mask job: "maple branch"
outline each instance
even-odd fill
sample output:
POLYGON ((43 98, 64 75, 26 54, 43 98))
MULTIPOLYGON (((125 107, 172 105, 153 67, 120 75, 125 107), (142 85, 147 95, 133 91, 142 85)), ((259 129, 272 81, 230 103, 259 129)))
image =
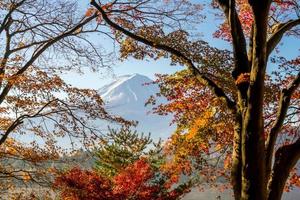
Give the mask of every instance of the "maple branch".
POLYGON ((271 179, 268 186, 269 191, 268 200, 280 200, 283 192, 286 181, 288 179, 290 172, 294 167, 297 163, 300 158, 300 138, 298 138, 298 140, 292 144, 283 146, 279 148, 276 152, 275 156, 275 160, 273 170, 271 177, 271 179))
POLYGON ((110 19, 109 18, 106 13, 103 9, 95 0, 91 0, 91 5, 93 5, 100 13, 104 21, 113 28, 121 32, 127 36, 146 45, 148 45, 154 48, 168 52, 184 60, 186 63, 189 69, 197 79, 199 81, 203 84, 207 85, 213 92, 218 98, 223 99, 230 110, 234 112, 236 111, 235 102, 233 102, 217 84, 206 76, 201 73, 198 68, 194 65, 192 61, 181 52, 169 46, 161 44, 158 44, 152 41, 146 39, 125 29, 114 22, 110 19))
POLYGON ((284 34, 291 29, 296 26, 300 24, 300 17, 299 19, 293 20, 291 20, 285 23, 277 25, 279 26, 276 31, 276 32, 272 34, 272 35, 269 39, 267 43, 267 56, 269 56, 281 40, 284 34))
POLYGON ((234 56, 235 60, 235 68, 233 71, 233 76, 236 80, 241 73, 245 73, 250 71, 250 68, 247 53, 247 48, 246 41, 241 24, 240 20, 237 13, 235 6, 235 0, 218 0, 218 2, 222 9, 228 21, 231 31, 232 40, 234 56))
POLYGON ((299 86, 300 84, 300 71, 298 74, 291 84, 286 88, 281 91, 280 101, 279 102, 279 106, 277 114, 277 118, 268 136, 266 143, 266 167, 267 177, 269 177, 271 170, 273 154, 277 137, 281 129, 285 119, 290 103, 291 98, 293 94, 299 86))
POLYGON ((20 121, 17 119, 17 120, 13 122, 10 126, 5 132, 2 136, 0 140, 0 145, 2 145, 6 140, 9 134, 18 126, 24 122, 20 121))

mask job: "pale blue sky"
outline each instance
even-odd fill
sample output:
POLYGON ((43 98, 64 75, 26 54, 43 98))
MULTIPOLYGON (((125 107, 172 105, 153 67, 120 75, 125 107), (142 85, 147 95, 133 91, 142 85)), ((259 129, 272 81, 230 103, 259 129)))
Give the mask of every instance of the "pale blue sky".
MULTIPOLYGON (((107 73, 107 70, 103 69, 99 73, 91 72, 87 69, 83 75, 81 75, 74 73, 70 73, 63 76, 66 81, 67 82, 78 87, 87 88, 92 88, 97 89, 113 80, 113 75, 114 74, 117 76, 121 75, 137 73, 145 75, 152 79, 154 78, 156 73, 172 73, 176 71, 185 68, 178 66, 170 66, 169 60, 165 59, 156 60, 156 61, 150 59, 146 61, 136 60, 131 58, 123 62, 117 60, 113 66, 112 65, 113 73, 112 75, 107 73)), ((215 20, 210 20, 209 22, 201 25, 201 27, 196 27, 197 29, 199 28, 203 34, 203 40, 212 41, 214 46, 221 48, 231 47, 225 42, 220 40, 213 40, 212 34, 217 27, 220 22, 215 22, 215 20)), ((106 49, 112 49, 112 40, 100 35, 98 36, 94 35, 92 40, 99 41, 105 41, 100 44, 106 49)), ((78 1, 84 15, 86 10, 89 6, 89 0, 80 0, 78 1)), ((207 15, 207 19, 212 18, 207 15)))
MULTIPOLYGON (((143 61, 133 59, 129 59, 123 62, 116 61, 112 68, 115 75, 120 75, 137 73, 145 75, 153 79, 155 73, 172 73, 178 70, 183 69, 183 67, 170 66, 168 59, 163 59, 156 61, 153 60, 143 61)), ((113 80, 113 73, 108 73, 105 69, 98 72, 100 73, 91 72, 88 70, 82 75, 74 73, 70 73, 63 76, 66 81, 67 82, 75 86, 83 88, 92 88, 97 89, 113 80)), ((199 27, 195 27, 204 35, 200 38, 206 41, 208 41, 210 45, 223 49, 227 49, 231 50, 230 44, 218 39, 212 37, 212 33, 217 29, 219 24, 222 20, 216 20, 216 18, 212 16, 212 14, 208 12, 206 15, 206 22, 199 24, 199 27)), ((279 46, 281 54, 289 58, 292 58, 299 54, 300 41, 290 37, 286 37, 282 40, 284 45, 279 46)), ((112 47, 112 41, 107 39, 100 35, 98 36, 94 35, 92 39, 96 41, 106 41, 101 43, 104 48, 111 49, 112 47)), ((81 7, 84 15, 86 9, 88 8, 89 2, 88 0, 79 0, 79 4, 81 7)), ((274 66, 269 67, 269 72, 272 67, 276 67, 274 66)))

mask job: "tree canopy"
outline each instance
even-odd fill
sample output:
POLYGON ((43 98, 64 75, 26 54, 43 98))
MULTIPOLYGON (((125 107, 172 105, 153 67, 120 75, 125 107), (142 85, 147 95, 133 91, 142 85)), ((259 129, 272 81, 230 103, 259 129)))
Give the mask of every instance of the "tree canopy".
MULTIPOLYGON (((300 88, 300 54, 293 57, 280 50, 280 45, 284 46, 288 36, 295 44, 299 43, 300 29, 300 0, 215 0, 202 2, 179 0, 136 0, 132 1, 118 0, 91 0, 89 7, 84 14, 73 0, 2 0, 0 4, 0 153, 0 189, 5 192, 14 186, 12 180, 17 180, 26 185, 29 181, 41 184, 48 182, 41 178, 53 172, 43 162, 57 159, 67 150, 58 140, 68 138, 72 148, 83 146, 90 150, 97 145, 99 149, 98 171, 75 168, 60 174, 55 185, 62 188, 61 198, 84 199, 154 199, 176 199, 186 192, 185 188, 178 193, 172 188, 178 183, 180 176, 197 177, 212 185, 220 178, 228 178, 236 200, 274 200, 281 199, 283 191, 300 185, 300 176, 298 171, 300 154, 300 88), (62 75, 76 69, 79 73, 85 66, 96 72, 101 67, 110 67, 112 59, 93 40, 92 34, 109 37, 117 46, 120 60, 132 58, 143 60, 150 58, 154 60, 165 58, 173 65, 183 66, 187 69, 168 75, 159 74, 154 82, 160 89, 160 93, 149 98, 147 103, 156 105, 152 112, 162 115, 172 114, 176 130, 155 158, 145 153, 146 146, 150 143, 150 139, 125 129, 105 135, 96 124, 101 120, 120 123, 127 126, 134 124, 119 117, 110 115, 104 108, 104 103, 97 90, 77 88, 64 82, 62 75), (212 37, 216 40, 228 42, 229 49, 215 48, 201 36, 206 24, 220 21, 212 37), (165 96, 169 102, 157 106, 156 96, 165 96), (26 167, 16 167, 15 163, 21 160, 26 167), (164 162, 156 162, 158 157, 164 162)), ((297 45, 289 47, 289 51, 299 52, 297 45)))

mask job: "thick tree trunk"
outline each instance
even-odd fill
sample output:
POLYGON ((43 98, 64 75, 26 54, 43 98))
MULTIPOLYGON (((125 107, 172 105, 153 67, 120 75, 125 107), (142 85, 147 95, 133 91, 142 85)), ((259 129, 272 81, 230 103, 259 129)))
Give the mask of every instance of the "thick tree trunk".
POLYGON ((242 118, 240 114, 237 114, 235 127, 234 138, 233 146, 232 159, 231 178, 231 184, 233 188, 235 200, 240 200, 241 196, 241 171, 242 167, 241 150, 241 139, 242 123, 241 125, 242 119, 240 118, 242 118))
MULTIPOLYGON (((245 121, 243 133, 242 144, 242 165, 243 163, 242 170, 242 194, 241 199, 246 200, 262 200, 266 199, 266 193, 265 170, 265 162, 264 144, 262 124, 262 120, 256 119, 255 120, 256 116, 254 115, 255 111, 250 108, 246 116, 245 121)), ((250 105, 251 107, 254 105, 250 105)))
POLYGON ((267 25, 269 5, 269 1, 253 1, 249 2, 253 10, 254 18, 252 45, 252 55, 251 64, 250 83, 247 95, 248 96, 245 114, 243 117, 242 144, 242 191, 241 200, 265 200, 267 196, 267 185, 265 175, 265 146, 264 129, 263 112, 264 90, 264 83, 267 60, 267 25))

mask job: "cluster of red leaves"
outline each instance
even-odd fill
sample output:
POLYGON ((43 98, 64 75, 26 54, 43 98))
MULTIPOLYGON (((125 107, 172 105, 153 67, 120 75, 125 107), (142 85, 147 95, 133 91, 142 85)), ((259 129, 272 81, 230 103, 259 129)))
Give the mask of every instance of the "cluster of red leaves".
MULTIPOLYGON (((238 16, 241 22, 242 27, 246 35, 250 35, 252 25, 253 21, 253 14, 250 6, 247 0, 237 0, 236 2, 237 6, 238 16)), ((216 32, 215 32, 213 36, 217 38, 221 38, 227 41, 231 41, 231 37, 230 28, 227 22, 225 22, 221 24, 216 32)))
POLYGON ((147 181, 151 179, 154 175, 154 173, 151 169, 151 167, 146 161, 142 160, 138 160, 137 162, 133 163, 133 165, 132 165, 122 172, 115 177, 114 178, 114 182, 115 186, 114 190, 116 194, 121 194, 125 197, 137 196, 135 197, 138 199, 150 199, 150 197, 154 194, 158 192, 157 189, 158 189, 155 185, 151 186, 152 185, 147 184, 147 181))
POLYGON ((62 188, 61 195, 61 199, 80 200, 97 200, 104 199, 111 200, 116 199, 113 193, 111 185, 111 181, 100 176, 96 173, 91 171, 83 170, 79 168, 74 168, 69 171, 63 174, 55 180, 55 186, 62 188))
POLYGON ((98 174, 97 172, 85 170, 81 170, 80 168, 74 168, 60 175, 55 181, 55 187, 62 191, 60 194, 62 199, 69 200, 124 200, 128 199, 143 200, 169 200, 176 199, 187 191, 169 190, 157 182, 158 178, 156 173, 149 163, 144 159, 140 159, 127 167, 117 175, 111 179, 98 174))
POLYGON ((240 85, 244 83, 249 83, 250 81, 250 73, 244 73, 240 74, 240 75, 235 82, 237 84, 235 85, 240 85))
POLYGON ((296 187, 300 188, 300 177, 299 173, 296 172, 300 169, 296 167, 297 168, 294 168, 291 172, 290 177, 288 181, 285 186, 285 190, 286 192, 290 192, 292 190, 296 187))

